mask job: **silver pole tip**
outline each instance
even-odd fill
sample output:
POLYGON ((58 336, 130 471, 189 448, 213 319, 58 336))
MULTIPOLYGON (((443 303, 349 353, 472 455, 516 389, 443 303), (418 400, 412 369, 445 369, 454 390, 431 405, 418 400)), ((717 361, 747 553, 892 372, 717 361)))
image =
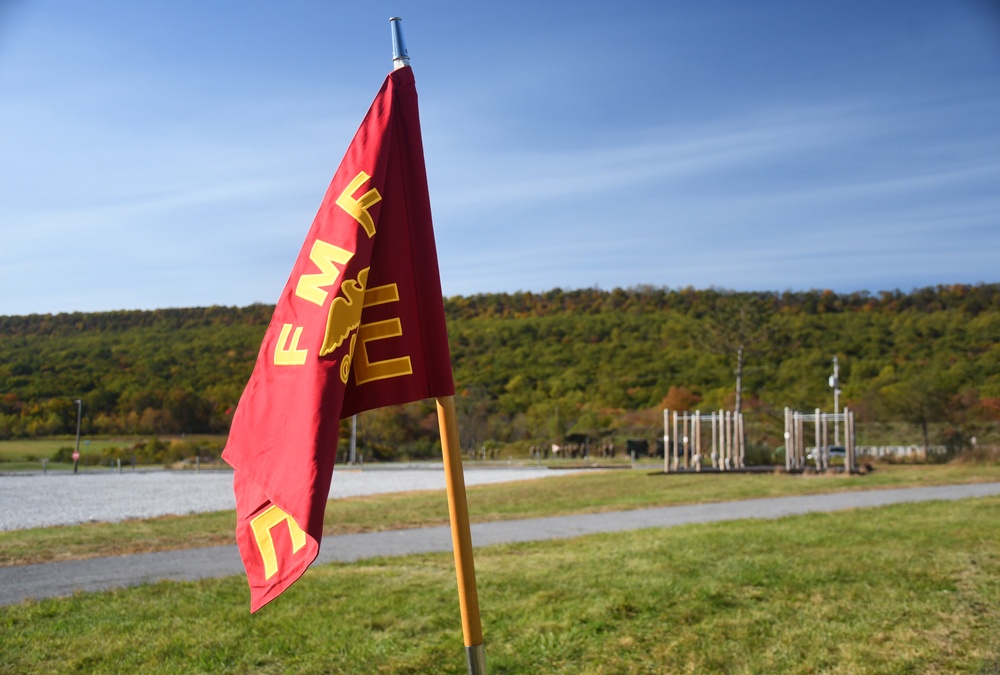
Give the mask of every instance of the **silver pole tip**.
POLYGON ((409 56, 403 38, 401 28, 401 17, 393 17, 389 19, 391 28, 393 55, 393 64, 395 69, 409 66, 409 56))

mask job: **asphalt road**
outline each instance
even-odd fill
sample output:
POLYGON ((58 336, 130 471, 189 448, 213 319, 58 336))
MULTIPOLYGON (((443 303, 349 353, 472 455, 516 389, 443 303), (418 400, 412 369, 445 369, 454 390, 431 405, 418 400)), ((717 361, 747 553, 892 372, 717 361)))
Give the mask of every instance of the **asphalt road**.
MULTIPOLYGON (((476 547, 502 543, 553 540, 599 533, 743 519, 771 519, 800 514, 870 508, 893 504, 938 500, 951 500, 1000 495, 1000 482, 979 484, 876 490, 666 507, 627 511, 530 519, 472 525, 472 537, 476 547)), ((0 605, 17 604, 27 599, 67 596, 79 591, 88 592, 132 586, 164 580, 191 580, 242 574, 244 570, 235 545, 0 568, 0 605)), ((449 527, 428 528, 324 537, 317 563, 350 562, 377 557, 451 551, 452 544, 449 527)))

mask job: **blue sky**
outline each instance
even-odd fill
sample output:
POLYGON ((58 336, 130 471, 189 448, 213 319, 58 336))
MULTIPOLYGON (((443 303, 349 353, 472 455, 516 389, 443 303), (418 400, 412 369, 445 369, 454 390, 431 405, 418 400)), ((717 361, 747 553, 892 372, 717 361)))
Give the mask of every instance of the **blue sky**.
POLYGON ((539 2, 469 3, 191 2, 0 0, 0 315, 275 302, 329 181, 391 63, 388 17, 400 15, 417 81, 443 288, 446 295, 556 288, 654 286, 769 290, 880 290, 1000 280, 1000 10, 992 0, 788 2, 577 2, 569 10, 539 2))

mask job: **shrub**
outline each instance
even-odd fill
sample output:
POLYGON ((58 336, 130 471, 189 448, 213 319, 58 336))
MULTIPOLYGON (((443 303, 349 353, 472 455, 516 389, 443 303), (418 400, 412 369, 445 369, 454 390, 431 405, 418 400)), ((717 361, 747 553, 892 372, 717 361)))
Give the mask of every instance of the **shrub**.
MULTIPOLYGON (((745 449, 745 464, 749 466, 754 465, 771 465, 776 463, 770 447, 761 443, 747 443, 745 449)), ((782 462, 784 461, 783 448, 782 449, 782 462)))
POLYGON ((72 456, 75 447, 69 446, 61 446, 54 454, 50 460, 54 462, 69 463, 73 461, 72 456))

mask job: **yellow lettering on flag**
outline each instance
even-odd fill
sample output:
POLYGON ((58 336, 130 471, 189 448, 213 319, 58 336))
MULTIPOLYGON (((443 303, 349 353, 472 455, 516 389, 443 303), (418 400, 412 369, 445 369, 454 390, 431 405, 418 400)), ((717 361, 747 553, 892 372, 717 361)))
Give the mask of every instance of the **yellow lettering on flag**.
POLYGON ((357 335, 356 331, 351 337, 351 341, 348 353, 348 355, 342 360, 340 368, 340 376, 342 383, 347 384, 351 369, 353 356, 356 345, 357 335))
POLYGON ((292 332, 293 324, 283 324, 278 340, 275 346, 273 361, 275 366, 290 366, 305 365, 309 350, 297 348, 304 328, 302 326, 294 327, 294 335, 292 332))
POLYGON ((283 522, 287 522, 292 545, 292 552, 296 553, 306 545, 306 535, 292 517, 274 504, 251 520, 251 526, 256 542, 264 563, 265 578, 269 579, 277 573, 279 568, 277 557, 271 530, 283 522))
POLYGON ((328 293, 323 287, 330 286, 336 282, 340 272, 334 264, 345 265, 352 259, 354 253, 324 241, 317 239, 314 243, 310 252, 310 260, 319 268, 320 272, 311 274, 303 274, 297 282, 295 295, 319 306, 325 303, 328 293))
POLYGON ((361 170, 336 200, 336 204, 355 219, 365 230, 369 238, 373 237, 376 232, 374 221, 367 210, 382 199, 375 187, 371 189, 358 199, 353 198, 353 193, 371 178, 366 172, 361 170))
POLYGON ((358 332, 358 336, 361 347, 354 361, 354 368, 356 383, 361 384, 373 381, 412 374, 412 366, 409 356, 405 356, 374 362, 370 361, 367 351, 367 343, 377 340, 403 336, 401 321, 397 318, 385 320, 361 325, 358 332))
POLYGON ((354 329, 359 326, 366 283, 370 268, 365 268, 360 271, 356 280, 346 280, 342 285, 343 295, 334 298, 329 311, 326 331, 323 344, 319 356, 325 356, 331 353, 343 343, 354 329))
MULTIPOLYGON (((368 357, 365 343, 375 340, 402 336, 402 328, 398 317, 383 321, 360 325, 358 333, 363 348, 355 361, 355 377, 357 385, 367 382, 412 374, 412 365, 408 356, 371 363, 368 357)), ((364 308, 400 301, 397 283, 393 283, 367 289, 364 299, 364 308)))
POLYGON ((366 290, 364 298, 364 307, 366 308, 387 303, 399 301, 398 286, 394 283, 371 288, 366 290))

